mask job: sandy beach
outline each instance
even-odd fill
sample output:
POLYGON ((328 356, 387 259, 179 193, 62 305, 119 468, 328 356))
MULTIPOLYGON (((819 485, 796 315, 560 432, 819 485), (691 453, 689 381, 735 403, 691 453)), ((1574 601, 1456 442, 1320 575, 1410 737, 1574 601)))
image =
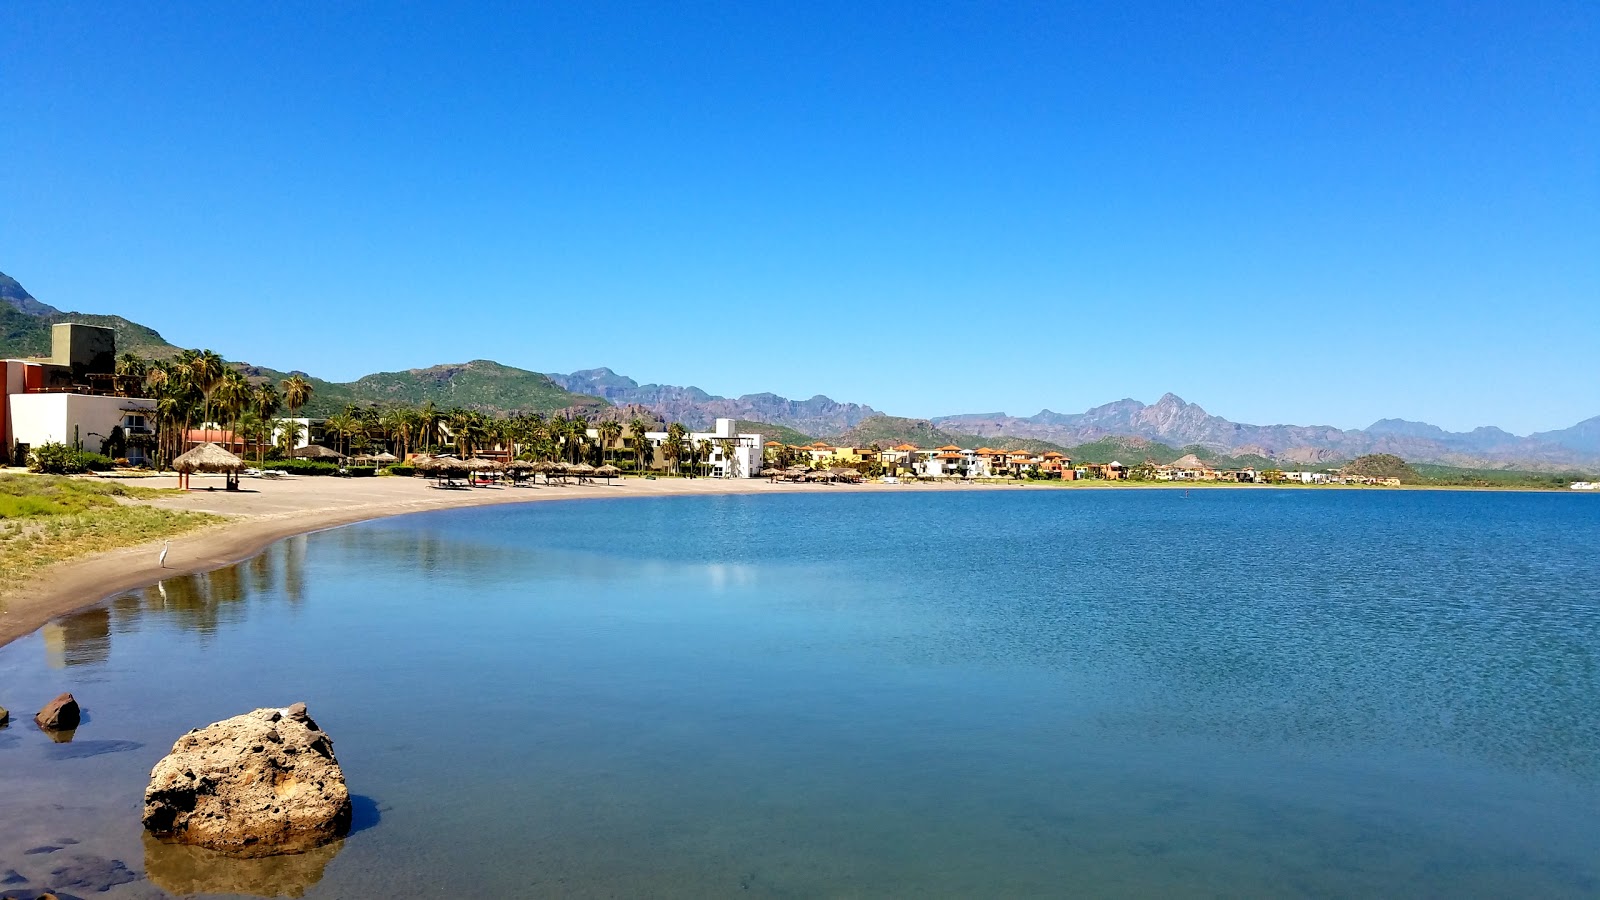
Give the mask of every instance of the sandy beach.
MULTIPOLYGON (((225 492, 222 478, 194 475, 190 492, 147 502, 154 506, 229 516, 229 521, 173 539, 164 566, 158 559, 163 542, 155 541, 71 561, 47 569, 32 582, 0 598, 0 646, 36 630, 55 617, 93 605, 118 592, 139 588, 176 575, 207 571, 248 559, 282 538, 379 518, 432 510, 515 503, 569 500, 733 494, 862 491, 891 492, 954 490, 1018 489, 1014 487, 961 484, 835 485, 772 483, 764 479, 621 479, 607 483, 476 488, 457 490, 434 489, 430 480, 398 477, 364 478, 294 477, 276 480, 245 479, 243 491, 225 492)), ((158 488, 177 488, 175 476, 139 478, 137 485, 158 488)))

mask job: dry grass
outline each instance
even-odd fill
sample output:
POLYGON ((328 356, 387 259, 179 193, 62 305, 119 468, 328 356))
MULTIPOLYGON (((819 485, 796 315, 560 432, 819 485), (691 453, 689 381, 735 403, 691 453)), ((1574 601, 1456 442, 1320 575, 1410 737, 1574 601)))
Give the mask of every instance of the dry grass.
POLYGON ((163 490, 54 476, 8 473, 0 475, 0 591, 12 590, 43 569, 55 563, 186 533, 225 520, 207 513, 164 510, 135 502, 172 493, 163 490))

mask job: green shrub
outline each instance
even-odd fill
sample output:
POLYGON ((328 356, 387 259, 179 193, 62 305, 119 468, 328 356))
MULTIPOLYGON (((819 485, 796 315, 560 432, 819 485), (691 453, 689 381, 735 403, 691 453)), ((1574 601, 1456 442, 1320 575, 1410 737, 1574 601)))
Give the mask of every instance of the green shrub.
POLYGON ((101 454, 86 452, 78 453, 79 461, 84 470, 97 472, 102 471, 108 471, 114 466, 114 462, 111 458, 101 454))
POLYGON ((391 475, 411 477, 415 475, 417 471, 416 466, 406 463, 398 463, 388 467, 385 471, 391 475))
POLYGON ((87 471, 82 457, 85 455, 62 443, 44 443, 31 451, 28 457, 28 467, 30 471, 48 474, 75 474, 87 471))
POLYGON ((371 477, 377 474, 377 467, 373 466, 350 466, 346 468, 346 474, 352 477, 371 477))
POLYGON ((266 464, 268 468, 279 469, 294 475, 337 475, 339 468, 336 464, 318 460, 292 459, 268 460, 266 464))

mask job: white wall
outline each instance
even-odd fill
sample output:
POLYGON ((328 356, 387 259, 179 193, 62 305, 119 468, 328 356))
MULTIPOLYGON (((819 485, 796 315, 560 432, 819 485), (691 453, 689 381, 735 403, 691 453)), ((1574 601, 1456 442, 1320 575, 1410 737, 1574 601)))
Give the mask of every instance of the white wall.
POLYGON ((145 415, 154 417, 155 402, 149 399, 101 396, 63 393, 38 393, 34 394, 16 394, 9 397, 13 440, 36 448, 42 444, 52 442, 71 444, 76 440, 81 442, 84 450, 97 453, 113 429, 121 425, 128 409, 138 408, 150 411, 145 415))

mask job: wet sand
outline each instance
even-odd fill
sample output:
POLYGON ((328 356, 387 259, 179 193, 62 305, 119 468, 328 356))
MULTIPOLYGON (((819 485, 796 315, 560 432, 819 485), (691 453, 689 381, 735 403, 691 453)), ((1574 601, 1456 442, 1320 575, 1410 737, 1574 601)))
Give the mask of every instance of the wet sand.
MULTIPOLYGON (((940 490, 1016 490, 1016 486, 959 484, 841 485, 771 483, 764 479, 621 479, 605 483, 459 489, 437 489, 426 479, 397 477, 347 479, 303 476, 273 480, 245 479, 242 492, 225 492, 222 478, 195 475, 188 493, 147 502, 157 507, 214 513, 230 520, 174 539, 164 565, 159 560, 161 540, 67 562, 47 569, 28 584, 0 598, 0 646, 39 629, 51 619, 98 603, 115 593, 147 586, 171 576, 211 570, 250 558, 274 542, 287 537, 368 520, 421 511, 524 502, 641 497, 855 491, 892 492, 940 490)), ((139 486, 176 488, 175 476, 138 478, 139 486)))

